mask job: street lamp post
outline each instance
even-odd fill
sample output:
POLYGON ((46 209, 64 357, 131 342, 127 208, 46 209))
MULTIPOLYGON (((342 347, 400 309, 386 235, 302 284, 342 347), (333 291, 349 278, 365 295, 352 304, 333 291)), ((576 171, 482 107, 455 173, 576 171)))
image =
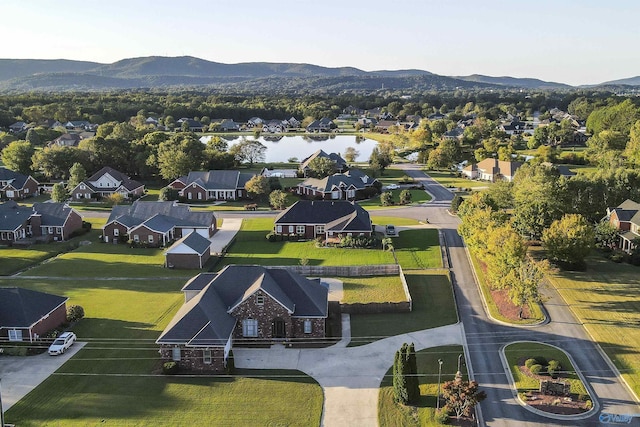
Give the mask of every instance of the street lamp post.
POLYGON ((463 354, 460 354, 458 357, 458 361, 456 377, 457 379, 462 377, 461 370, 461 360, 463 356, 463 354))
POLYGON ((438 382, 437 401, 437 412, 439 412, 440 406, 440 396, 441 388, 440 390, 441 384, 441 371, 443 362, 442 359, 438 359, 439 368, 438 375, 438 382))

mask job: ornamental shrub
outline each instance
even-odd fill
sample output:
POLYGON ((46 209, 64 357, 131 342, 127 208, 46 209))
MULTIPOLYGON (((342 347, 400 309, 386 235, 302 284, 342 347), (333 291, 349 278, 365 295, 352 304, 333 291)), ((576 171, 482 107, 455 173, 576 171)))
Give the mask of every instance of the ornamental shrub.
POLYGON ((530 372, 535 375, 540 375, 541 371, 542 373, 543 366, 539 364, 535 364, 530 367, 530 372))
POLYGON ((179 367, 176 361, 170 361, 164 363, 162 368, 163 374, 168 375, 174 375, 178 373, 179 367))
POLYGON ((529 369, 532 367, 530 366, 537 364, 537 362, 535 358, 530 358, 525 361, 525 366, 529 369))
POLYGON ((83 307, 79 305, 71 305, 67 310, 67 321, 70 322, 75 322, 81 319, 85 316, 85 313, 83 307))

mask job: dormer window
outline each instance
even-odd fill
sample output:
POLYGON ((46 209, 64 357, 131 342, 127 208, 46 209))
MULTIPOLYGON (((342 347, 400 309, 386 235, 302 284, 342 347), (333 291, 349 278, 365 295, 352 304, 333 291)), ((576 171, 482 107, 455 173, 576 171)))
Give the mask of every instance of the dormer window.
POLYGON ((263 306, 265 301, 265 297, 262 295, 257 295, 256 298, 256 304, 260 306, 263 306))

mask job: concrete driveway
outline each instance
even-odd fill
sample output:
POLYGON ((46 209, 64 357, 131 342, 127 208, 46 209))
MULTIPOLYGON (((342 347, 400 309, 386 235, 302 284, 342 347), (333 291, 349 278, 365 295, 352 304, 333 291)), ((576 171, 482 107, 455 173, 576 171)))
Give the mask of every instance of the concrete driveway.
POLYGON ((7 410, 52 374, 79 351, 86 343, 82 342, 77 342, 63 354, 58 356, 49 356, 46 352, 42 354, 34 356, 0 356, 0 382, 2 397, 2 406, 5 411, 7 410))
POLYGON ((224 218, 222 224, 210 239, 211 243, 211 255, 220 255, 233 239, 240 229, 242 222, 242 218, 224 218))

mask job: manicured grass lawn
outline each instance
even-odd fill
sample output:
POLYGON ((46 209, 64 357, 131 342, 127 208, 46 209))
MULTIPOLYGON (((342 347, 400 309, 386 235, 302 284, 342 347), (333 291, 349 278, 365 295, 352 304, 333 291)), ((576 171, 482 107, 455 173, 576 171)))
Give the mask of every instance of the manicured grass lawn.
POLYGON ((110 244, 99 242, 98 235, 99 231, 95 230, 86 235, 85 239, 91 241, 90 245, 81 246, 70 252, 58 256, 55 262, 46 263, 29 270, 28 274, 38 276, 73 277, 190 277, 198 273, 194 270, 175 270, 163 268, 165 249, 137 248, 131 248, 125 244, 110 244))
POLYGON ((533 358, 540 356, 544 357, 547 361, 556 360, 560 362, 562 373, 563 371, 562 381, 568 382, 571 386, 571 393, 587 395, 586 389, 576 373, 574 368, 566 354, 562 351, 556 348, 541 343, 529 342, 511 344, 506 347, 504 352, 515 381, 515 386, 518 392, 522 392, 535 391, 539 390, 540 382, 536 379, 523 374, 520 370, 518 364, 518 360, 533 358))
POLYGON ((421 223, 414 219, 389 216, 381 216, 371 215, 371 221, 375 224, 381 225, 392 224, 398 226, 403 226, 418 225, 421 223))
POLYGON ((343 282, 344 297, 342 302, 347 303, 393 302, 407 301, 401 281, 399 276, 376 276, 374 277, 336 277, 343 282))
MULTIPOLYGON (((381 427, 436 426, 443 425, 434 420, 435 410, 437 405, 436 398, 438 387, 438 370, 439 366, 438 359, 442 359, 441 384, 454 379, 457 368, 458 355, 463 354, 463 346, 444 346, 426 349, 416 353, 416 358, 420 387, 420 399, 415 407, 399 405, 393 401, 393 389, 392 385, 393 375, 393 368, 388 370, 381 384, 378 405, 378 422, 381 427)), ((466 368, 463 363, 461 367, 463 379, 467 380, 466 368)))
POLYGON ((444 186, 449 188, 453 187, 464 188, 468 188, 487 187, 493 184, 491 182, 479 181, 472 180, 465 178, 461 178, 457 177, 455 173, 439 171, 427 170, 426 169, 425 173, 444 186))
POLYGON ((620 371, 627 382, 637 395, 640 395, 640 268, 626 264, 618 264, 597 256, 587 259, 588 269, 583 272, 559 272, 549 278, 551 282, 562 296, 578 319, 598 343, 620 371))
MULTIPOLYGON (((364 208, 368 210, 383 209, 396 208, 409 206, 426 202, 431 200, 431 196, 423 190, 411 189, 410 192, 412 196, 411 203, 407 205, 400 205, 400 204, 389 206, 382 206, 380 203, 380 196, 367 200, 357 202, 364 208)), ((395 203, 399 203, 400 197, 400 193, 404 190, 400 189, 395 190, 390 190, 393 195, 393 199, 395 203)))
POLYGON ((440 270, 432 270, 420 272, 412 272, 405 274, 408 284, 413 303, 413 311, 408 313, 359 314, 351 315, 351 332, 352 338, 350 346, 363 345, 387 337, 420 330, 452 324, 458 321, 456 309, 449 277, 446 271, 440 270))
POLYGON ((35 390, 6 412, 6 421, 24 426, 37 426, 46 424, 80 426, 102 424, 102 420, 118 425, 248 425, 253 420, 262 420, 273 425, 319 425, 323 400, 321 388, 310 378, 296 371, 240 371, 236 377, 167 377, 156 373, 159 363, 155 340, 174 314, 183 303, 183 296, 179 291, 185 280, 166 279, 153 281, 53 281, 21 280, 19 286, 70 296, 69 304, 79 304, 85 308, 86 317, 73 328, 81 341, 88 341, 87 346, 35 390), (292 404, 296 405, 296 412, 286 410, 292 404))
POLYGON ((301 259, 306 258, 309 265, 356 265, 389 264, 395 263, 390 252, 379 249, 351 249, 329 248, 317 248, 314 241, 287 242, 287 241, 268 242, 265 236, 273 227, 273 218, 253 218, 243 220, 242 227, 229 251, 220 263, 220 267, 230 264, 286 265, 298 265, 301 259))
POLYGON ((535 324, 543 320, 544 320, 544 314, 541 309, 539 304, 532 304, 529 306, 530 314, 530 318, 520 319, 511 319, 504 316, 500 313, 498 306, 492 297, 490 288, 486 280, 485 275, 481 267, 481 261, 472 253, 470 253, 472 264, 479 282, 480 289, 482 293, 490 315, 497 320, 508 323, 517 324, 535 324))
POLYGON ((438 268, 442 267, 442 257, 439 244, 438 233, 436 229, 418 229, 414 230, 407 230, 399 232, 399 238, 392 239, 398 261, 404 270, 415 269, 438 268))

